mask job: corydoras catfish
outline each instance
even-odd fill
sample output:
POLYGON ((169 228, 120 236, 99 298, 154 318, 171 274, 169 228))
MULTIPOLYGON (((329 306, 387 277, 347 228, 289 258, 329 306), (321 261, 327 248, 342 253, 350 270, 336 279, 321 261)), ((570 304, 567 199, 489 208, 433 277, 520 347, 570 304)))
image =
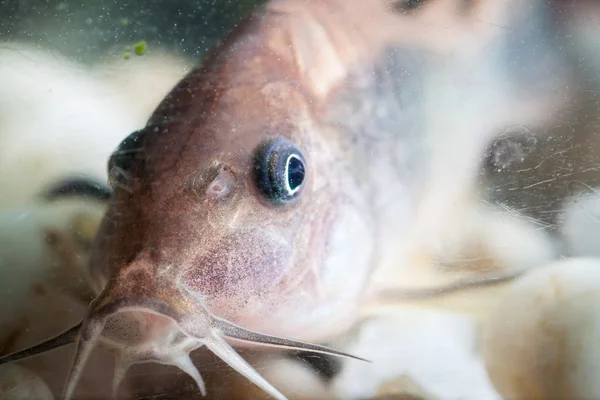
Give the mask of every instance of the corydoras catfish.
MULTIPOLYGON (((492 137, 508 125, 521 124, 540 126, 547 122, 549 109, 565 102, 563 94, 552 92, 549 77, 562 68, 560 60, 549 57, 552 43, 539 43, 537 54, 522 53, 519 61, 527 72, 544 60, 544 75, 527 91, 528 80, 508 56, 529 32, 525 29, 495 29, 493 23, 465 27, 455 21, 468 13, 507 23, 513 0, 495 0, 476 2, 440 1, 441 13, 430 8, 427 2, 393 2, 381 0, 273 0, 254 12, 195 70, 182 79, 157 108, 145 127, 127 137, 110 157, 108 168, 114 191, 96 239, 90 267, 91 283, 96 295, 83 322, 41 345, 1 358, 5 363, 76 341, 74 362, 63 396, 70 399, 90 353, 97 344, 116 353, 115 391, 131 364, 150 362, 176 365, 190 375, 204 393, 204 383, 188 354, 203 345, 276 399, 285 398, 238 355, 231 346, 271 346, 359 358, 317 344, 344 333, 356 323, 366 299, 373 297, 372 275, 402 269, 399 245, 407 241, 423 213, 415 204, 428 195, 426 187, 439 170, 427 167, 446 150, 440 143, 450 140, 466 144, 472 155, 442 169, 457 167, 457 174, 468 172, 492 137), (446 84, 465 89, 447 97, 438 89, 446 84), (465 115, 460 126, 447 121, 456 121, 454 112, 465 115), (469 102, 473 89, 480 95, 476 102, 469 102), (433 118, 441 109, 447 118, 433 118), (457 27, 449 38, 446 33, 451 26, 457 27)), ((496 282, 504 276, 491 276, 448 286, 447 290, 475 283, 496 282)), ((391 272, 387 288, 403 274, 391 272)), ((451 183, 439 181, 449 194, 454 192, 451 183)))

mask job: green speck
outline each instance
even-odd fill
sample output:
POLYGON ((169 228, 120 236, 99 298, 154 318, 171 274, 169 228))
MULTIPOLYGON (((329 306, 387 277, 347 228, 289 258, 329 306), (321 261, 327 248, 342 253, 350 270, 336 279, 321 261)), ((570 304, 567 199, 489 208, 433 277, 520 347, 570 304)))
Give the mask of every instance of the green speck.
POLYGON ((123 26, 125 26, 129 25, 129 20, 127 18, 123 18, 120 20, 120 24, 123 26))
POLYGON ((139 56, 144 55, 147 50, 147 43, 143 40, 135 44, 134 49, 135 54, 139 56))
POLYGON ((125 52, 123 55, 123 57, 126 61, 127 60, 130 58, 131 54, 129 52, 125 52))
POLYGON ((127 52, 131 51, 131 46, 129 45, 125 45, 124 48, 125 51, 127 52))

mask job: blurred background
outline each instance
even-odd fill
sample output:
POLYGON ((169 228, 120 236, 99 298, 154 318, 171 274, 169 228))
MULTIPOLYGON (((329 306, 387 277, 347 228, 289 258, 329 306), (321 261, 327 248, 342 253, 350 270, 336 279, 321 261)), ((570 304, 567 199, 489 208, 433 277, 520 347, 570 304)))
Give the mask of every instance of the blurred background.
POLYGON ((0 14, 2 18, 1 34, 6 40, 31 42, 60 52, 77 61, 94 62, 114 56, 120 57, 124 54, 123 46, 144 40, 153 48, 166 48, 173 52, 180 53, 197 60, 210 48, 250 10, 265 1, 229 1, 225 0, 205 1, 107 1, 100 0, 80 1, 33 1, 7 0, 0 3, 0 14))

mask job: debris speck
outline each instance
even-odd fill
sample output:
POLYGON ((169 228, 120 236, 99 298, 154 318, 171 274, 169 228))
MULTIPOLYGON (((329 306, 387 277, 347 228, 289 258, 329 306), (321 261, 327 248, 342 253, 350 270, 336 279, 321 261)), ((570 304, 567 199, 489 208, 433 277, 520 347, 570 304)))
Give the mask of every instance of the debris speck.
POLYGON ((145 54, 147 50, 147 45, 146 41, 142 40, 135 44, 134 49, 135 54, 139 56, 141 56, 145 54))

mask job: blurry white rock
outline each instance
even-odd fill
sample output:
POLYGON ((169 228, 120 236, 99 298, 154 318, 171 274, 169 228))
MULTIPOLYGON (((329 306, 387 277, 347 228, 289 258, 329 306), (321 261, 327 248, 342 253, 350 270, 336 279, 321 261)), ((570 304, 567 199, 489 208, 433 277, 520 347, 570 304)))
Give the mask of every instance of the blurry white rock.
POLYGON ((162 51, 127 60, 121 59, 90 67, 80 65, 55 53, 16 43, 0 43, 0 165, 0 206, 16 205, 32 197, 43 185, 69 175, 86 175, 105 182, 107 174, 106 167, 109 155, 128 134, 143 127, 155 107, 191 66, 189 62, 162 51))
POLYGON ((54 397, 45 382, 38 376, 27 368, 14 364, 0 365, 0 400, 54 400, 54 397))
POLYGON ((440 224, 439 229, 437 252, 437 260, 446 267, 453 266, 459 274, 460 267, 466 270, 483 272, 488 271, 517 271, 526 270, 546 263, 555 258, 557 253, 554 243, 546 232, 526 217, 508 209, 473 204, 445 218, 446 224, 440 224))
MULTIPOLYGON (((406 398, 457 400, 492 400, 501 399, 490 382, 476 347, 477 331, 476 323, 467 316, 444 311, 409 307, 397 307, 391 311, 363 321, 349 335, 328 344, 334 348, 368 359, 371 363, 345 358, 337 359, 342 363, 331 381, 326 381, 304 363, 292 359, 271 354, 255 354, 250 360, 260 371, 263 376, 291 399, 306 400, 352 400, 410 396, 406 398)), ((262 395, 260 390, 234 376, 233 393, 243 390, 251 398, 262 395)), ((243 398, 233 395, 227 398, 243 398)))
POLYGON ((332 385, 333 392, 339 399, 361 399, 374 397, 382 394, 382 385, 399 378, 405 377, 411 380, 427 394, 424 398, 483 400, 499 399, 486 374, 483 363, 476 350, 476 325, 470 318, 456 314, 435 310, 398 308, 394 313, 366 320, 359 328, 355 337, 348 339, 342 350, 369 359, 373 363, 366 363, 354 360, 344 360, 344 366, 332 385))
MULTIPOLYGON (((274 383, 278 389, 290 399, 313 400, 330 400, 336 398, 330 389, 322 379, 316 373, 303 363, 296 362, 287 357, 269 356, 263 356, 256 359, 257 365, 260 369, 262 375, 270 382, 274 383)), ((255 396, 264 396, 258 389, 252 388, 256 392, 255 396)))
POLYGON ((565 244, 567 253, 571 256, 600 256, 600 193, 590 193, 592 194, 577 196, 572 198, 566 204, 562 216, 561 231, 565 244))
MULTIPOLYGON (((543 266, 557 257, 556 243, 546 232, 527 218, 511 211, 483 205, 472 201, 448 206, 448 213, 434 223, 416 226, 412 232, 416 232, 415 237, 407 239, 398 250, 401 254, 395 264, 391 263, 383 269, 374 272, 371 290, 375 293, 380 291, 399 292, 405 289, 433 289, 467 281, 472 281, 492 276, 508 275, 543 266)), ((487 285, 454 292, 448 295, 411 300, 399 296, 399 301, 385 301, 385 305, 374 301, 368 308, 368 314, 378 314, 382 305, 388 308, 399 304, 411 304, 455 311, 477 317, 485 317, 490 307, 494 306, 505 287, 505 283, 493 286, 487 285)))
POLYGON ((506 291, 502 301, 491 315, 483 331, 482 350, 489 375, 496 388, 504 398, 533 400, 552 399, 600 399, 600 381, 597 376, 600 364, 600 259, 590 258, 574 258, 555 262, 528 274, 506 291))

